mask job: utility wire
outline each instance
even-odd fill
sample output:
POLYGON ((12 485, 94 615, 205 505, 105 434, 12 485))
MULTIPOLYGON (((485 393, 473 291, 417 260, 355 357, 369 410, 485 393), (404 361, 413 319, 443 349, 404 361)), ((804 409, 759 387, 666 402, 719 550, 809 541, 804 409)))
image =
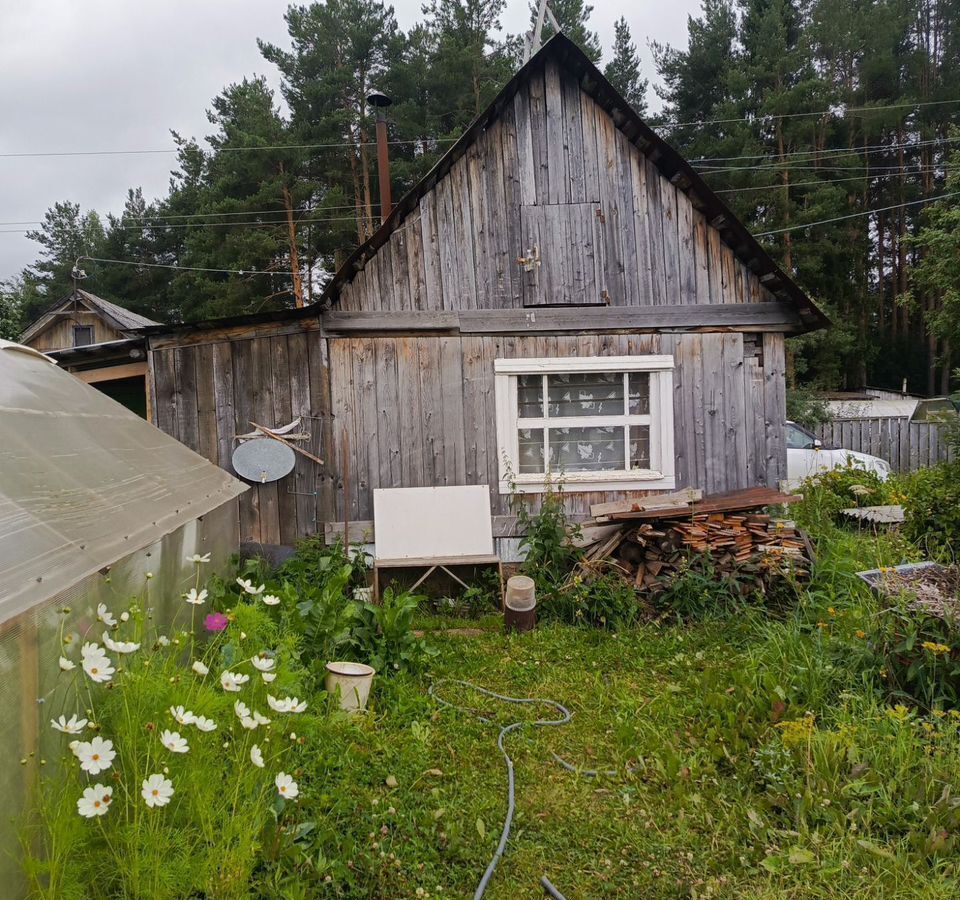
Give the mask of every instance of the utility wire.
POLYGON ((905 142, 898 144, 882 144, 834 148, 827 148, 819 150, 801 150, 788 152, 775 157, 769 155, 768 151, 748 155, 724 157, 700 157, 689 160, 691 165, 697 165, 701 163, 733 161, 752 159, 765 159, 771 162, 790 157, 811 155, 815 157, 829 154, 854 153, 870 153, 941 144, 950 144, 958 142, 960 138, 945 138, 920 141, 905 142))
POLYGON ((930 203, 960 195, 960 190, 949 193, 893 205, 881 208, 871 209, 832 218, 786 227, 765 232, 754 233, 753 237, 762 237, 789 232, 850 219, 872 214, 925 203, 930 203))
MULTIPOLYGON (((49 151, 0 153, 0 158, 78 157, 129 155, 149 155, 179 153, 183 147, 164 149, 105 150, 85 151, 49 151)), ((353 148, 365 146, 376 147, 376 140, 375 141, 353 142, 310 144, 270 145, 251 147, 220 147, 209 150, 198 146, 188 146, 186 149, 208 154, 223 152, 266 152, 290 150, 353 148)), ((455 142, 459 138, 422 137, 424 138, 387 141, 390 146, 402 145, 455 142)))
POLYGON ((242 276, 251 275, 277 275, 293 277, 296 273, 286 271, 243 269, 224 269, 218 268, 185 266, 173 264, 164 264, 81 256, 77 262, 86 261, 123 265, 141 268, 148 268, 167 269, 225 274, 233 274, 242 276))
POLYGON ((867 174, 842 178, 826 179, 798 182, 792 182, 786 185, 782 184, 758 185, 714 190, 714 194, 740 193, 748 191, 758 191, 762 190, 769 191, 778 190, 784 187, 795 188, 810 186, 828 186, 853 181, 862 181, 867 178, 889 178, 915 176, 922 173, 906 171, 901 173, 867 174))

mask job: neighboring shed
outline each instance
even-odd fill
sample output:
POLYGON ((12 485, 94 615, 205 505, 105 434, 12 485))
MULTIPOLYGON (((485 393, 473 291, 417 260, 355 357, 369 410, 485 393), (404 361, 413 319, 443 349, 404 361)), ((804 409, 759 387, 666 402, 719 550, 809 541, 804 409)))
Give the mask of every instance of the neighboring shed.
POLYGON ((241 506, 242 537, 283 542, 348 518, 369 533, 375 487, 489 483, 496 535, 517 534, 510 493, 537 494, 562 477, 567 508, 572 516, 586 516, 590 505, 632 492, 695 486, 710 492, 777 483, 786 475, 784 337, 821 328, 829 322, 677 153, 641 121, 573 42, 557 34, 511 81, 425 179, 403 198, 377 233, 350 256, 314 308, 171 328, 146 328, 157 424, 220 465, 228 466, 234 439, 254 422, 277 426, 303 415, 311 451, 325 459, 323 468, 302 458, 293 477, 257 488, 241 506))
POLYGON ((146 381, 146 363, 145 342, 136 329, 160 324, 84 290, 76 289, 49 308, 29 325, 21 335, 21 343, 43 352, 55 359, 62 367, 143 417, 148 419, 146 381))
POLYGON ((237 545, 235 498, 246 488, 241 483, 97 391, 63 371, 41 354, 24 346, 0 340, 0 568, 0 708, 4 713, 0 782, 6 813, 0 823, 1 874, 5 897, 21 897, 17 828, 42 756, 54 767, 62 758, 64 744, 46 723, 61 712, 68 685, 57 662, 61 654, 77 664, 81 634, 94 641, 102 631, 95 614, 101 602, 117 615, 136 598, 149 607, 158 627, 190 623, 180 596, 195 583, 196 570, 187 555, 211 553, 208 573, 224 572, 237 545))

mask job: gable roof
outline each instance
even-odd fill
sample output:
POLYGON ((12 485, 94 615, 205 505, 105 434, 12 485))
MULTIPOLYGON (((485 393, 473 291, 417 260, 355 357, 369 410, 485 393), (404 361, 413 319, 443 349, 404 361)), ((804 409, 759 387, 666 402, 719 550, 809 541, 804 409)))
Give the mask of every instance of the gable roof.
POLYGON ((778 299, 788 302, 796 309, 801 321, 801 333, 829 326, 830 322, 807 295, 775 262, 726 205, 677 151, 647 125, 577 46, 562 33, 556 33, 513 77, 423 179, 401 198, 378 230, 349 256, 325 287, 318 303, 328 307, 335 303, 343 285, 351 281, 421 200, 450 170, 453 165, 498 117, 519 91, 550 60, 555 60, 561 68, 575 75, 581 88, 609 115, 618 129, 652 162, 662 175, 687 194, 694 207, 703 213, 708 223, 719 231, 724 242, 778 299))
POLYGON ((30 340, 41 332, 52 320, 53 314, 77 299, 92 312, 98 315, 117 331, 123 332, 134 331, 140 328, 161 324, 84 290, 76 289, 49 307, 28 325, 21 334, 20 341, 25 342, 30 340))

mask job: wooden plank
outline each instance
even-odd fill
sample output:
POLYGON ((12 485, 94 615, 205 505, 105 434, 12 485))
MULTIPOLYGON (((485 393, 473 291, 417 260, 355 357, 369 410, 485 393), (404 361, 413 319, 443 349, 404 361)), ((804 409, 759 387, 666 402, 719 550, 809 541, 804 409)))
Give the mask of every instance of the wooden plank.
POLYGON ((677 230, 679 243, 679 296, 677 302, 684 304, 692 304, 697 302, 698 278, 694 220, 695 211, 687 195, 680 191, 676 191, 677 230))
POLYGON ((420 202, 420 219, 421 243, 423 255, 425 300, 424 308, 432 310, 440 310, 444 308, 443 296, 444 292, 440 254, 440 242, 437 205, 439 201, 439 193, 435 190, 425 195, 420 202))
MULTIPOLYGON (((287 336, 290 417, 302 417, 300 430, 310 435, 310 439, 298 445, 320 458, 327 459, 322 455, 319 437, 321 422, 313 418, 313 409, 310 392, 310 359, 306 333, 287 336)), ((290 478, 286 480, 293 497, 296 526, 295 537, 299 539, 317 532, 317 492, 324 475, 323 470, 317 463, 297 452, 294 470, 290 478)))
POLYGON ((79 380, 89 384, 100 383, 108 381, 147 375, 147 361, 141 361, 93 369, 88 369, 70 372, 79 380))
POLYGON ((519 90, 512 103, 515 119, 516 142, 517 148, 517 176, 519 191, 518 204, 533 205, 537 202, 536 183, 537 161, 534 155, 530 100, 527 90, 519 90))
POLYGON ((596 103, 590 96, 580 91, 580 121, 582 139, 585 201, 600 204, 600 198, 597 118, 596 103))
POLYGON ((207 344, 196 347, 196 386, 198 445, 197 450, 202 456, 215 464, 219 463, 219 455, 216 411, 218 392, 214 362, 214 345, 207 344))
POLYGON ((563 106, 563 131, 564 149, 567 167, 567 184, 566 188, 570 203, 589 203, 594 198, 587 196, 583 137, 581 121, 581 92, 578 81, 568 72, 563 72, 560 77, 563 106))
POLYGON ((683 303, 680 277, 681 265, 681 255, 678 228, 678 204, 676 187, 659 176, 662 225, 665 293, 663 302, 667 305, 683 303))
MULTIPOLYGON (((531 135, 534 181, 534 204, 545 204, 549 202, 549 163, 547 143, 544 73, 542 69, 531 74, 526 90, 529 107, 529 126, 531 135)), ((525 92, 521 89, 518 94, 525 92)))
POLYGON ((445 452, 446 447, 443 426, 443 394, 445 386, 441 379, 440 343, 434 338, 417 338, 417 347, 419 366, 420 392, 420 426, 423 434, 424 484, 430 486, 436 486, 445 484, 446 469, 445 452))
POLYGON ((748 445, 747 434, 748 425, 745 404, 743 338, 741 334, 725 334, 721 336, 723 359, 722 413, 724 418, 727 479, 729 489, 749 487, 747 468, 748 445))
POLYGON ((420 368, 417 338, 397 338, 395 343, 396 353, 399 424, 399 438, 401 485, 415 487, 424 485, 424 437, 421 427, 420 368))
POLYGON ((744 393, 746 417, 747 443, 746 476, 748 485, 767 484, 765 439, 766 435, 764 412, 764 392, 763 371, 756 356, 744 359, 744 393))
POLYGON ((764 380, 765 443, 767 458, 766 471, 767 485, 773 487, 786 477, 786 454, 785 431, 786 413, 784 340, 781 334, 765 334, 763 338, 764 380))
POLYGON ((600 107, 595 105, 598 158, 599 188, 600 192, 599 207, 601 214, 600 269, 602 273, 601 289, 606 291, 611 303, 623 306, 626 293, 623 262, 624 252, 621 233, 625 210, 620 209, 620 177, 616 146, 617 130, 612 121, 600 107))
MULTIPOLYGON (((664 306, 668 303, 664 229, 665 227, 664 206, 661 197, 661 188, 668 185, 662 178, 655 165, 644 157, 648 227, 647 231, 651 274, 651 288, 650 303, 657 306, 664 306)), ((676 228, 672 219, 669 224, 676 228)))
MULTIPOLYGON (((294 417, 291 400, 289 340, 288 336, 280 336, 269 339, 268 349, 271 359, 272 389, 273 408, 267 421, 257 420, 261 425, 280 427, 290 423, 294 417)), ((295 452, 294 472, 276 482, 277 496, 279 543, 287 545, 295 544, 301 533, 297 519, 297 500, 298 480, 295 474, 297 464, 296 459, 302 455, 295 452)))
POLYGON ((379 470, 378 487, 405 487, 402 477, 401 466, 400 413, 397 368, 396 339, 377 339, 373 344, 375 359, 375 389, 378 427, 377 431, 379 470))
POLYGON ((328 341, 316 333, 306 334, 309 357, 309 408, 305 411, 313 417, 311 431, 315 435, 319 434, 319 440, 314 446, 314 453, 325 460, 324 469, 316 472, 317 493, 312 531, 316 532, 335 517, 335 500, 336 474, 339 470, 335 452, 334 435, 335 424, 332 413, 331 390, 331 374, 329 362, 328 341))
POLYGON ((352 351, 355 409, 353 443, 353 459, 357 462, 355 467, 358 495, 358 515, 361 519, 373 516, 373 490, 379 486, 380 473, 378 423, 375 377, 375 339, 358 339, 353 342, 352 351))
POLYGON ((356 430, 354 424, 353 376, 350 360, 352 339, 335 339, 328 343, 331 397, 333 452, 329 454, 335 479, 333 494, 336 519, 342 521, 345 516, 351 520, 359 519, 357 512, 356 466, 353 462, 353 436, 356 430), (350 464, 350 473, 344 471, 345 454, 350 464), (350 449, 345 452, 344 438, 350 449))
POLYGON ((213 378, 215 386, 215 409, 217 446, 215 462, 229 472, 233 471, 231 461, 234 439, 236 432, 234 375, 232 353, 233 342, 225 341, 212 345, 212 358, 213 378))
POLYGON ((408 217, 406 226, 407 236, 406 246, 407 258, 408 288, 410 296, 409 308, 416 310, 427 309, 426 273, 423 244, 422 224, 420 220, 421 216, 419 209, 408 217))
MULTIPOLYGON (((253 406, 250 422, 269 423, 274 414, 273 357, 272 338, 259 338, 250 341, 251 376, 249 382, 245 383, 239 379, 236 380, 237 389, 241 391, 248 390, 252 392, 253 406)), ((255 489, 259 496, 260 531, 262 543, 276 544, 281 543, 280 529, 279 486, 278 482, 257 485, 255 489)))
MULTIPOLYGON (((455 310, 386 313, 377 311, 349 312, 330 310, 323 314, 324 330, 328 335, 376 334, 432 332, 469 334, 568 331, 585 332, 612 331, 634 332, 640 330, 721 329, 789 332, 798 327, 799 320, 790 304, 777 301, 746 304, 687 304, 652 307, 627 307, 583 306, 572 302, 570 308, 455 310)), ((542 207, 529 207, 523 211, 535 216, 542 214, 542 207)))
POLYGON ((723 420, 723 372, 722 335, 706 334, 702 336, 703 388, 705 414, 704 421, 705 443, 705 477, 703 487, 706 492, 712 493, 727 491, 729 482, 727 469, 725 424, 723 420))
POLYGON ((602 502, 590 506, 590 515, 594 517, 606 516, 615 513, 670 508, 680 508, 701 500, 704 495, 701 489, 684 489, 675 492, 647 495, 642 497, 623 500, 602 502))
POLYGON ((445 443, 444 450, 444 483, 450 485, 463 485, 466 479, 465 466, 465 443, 463 401, 463 388, 464 382, 461 340, 457 338, 438 338, 440 366, 436 373, 442 386, 442 425, 445 443))
POLYGON ((498 185, 497 196, 498 207, 497 214, 501 216, 501 224, 492 243, 498 260, 498 269, 503 271, 504 287, 509 293, 509 302, 504 298, 503 307, 521 305, 520 273, 516 259, 523 251, 520 233, 519 211, 522 200, 521 193, 518 137, 514 104, 504 110, 501 120, 500 137, 500 151, 494 173, 498 185))
MULTIPOLYGON (((617 147, 620 170, 620 205, 624 211, 622 241, 625 250, 623 259, 624 295, 621 302, 630 307, 650 306, 652 299, 652 277, 649 253, 649 226, 646 190, 646 171, 643 160, 622 133, 617 133, 617 147)), ((611 296, 611 302, 618 302, 618 298, 611 296)))
MULTIPOLYGON (((231 360, 233 367, 233 380, 234 415, 230 437, 231 454, 235 435, 249 431, 251 420, 256 420, 256 406, 254 398, 254 382, 252 352, 253 340, 242 340, 231 343, 231 360)), ((255 485, 239 497, 240 529, 241 541, 261 542, 260 495, 255 485)))
POLYGON ((564 132, 563 96, 559 66, 554 61, 547 61, 544 73, 544 91, 547 170, 547 202, 551 204, 570 203, 570 177, 567 164, 569 157, 564 132))
POLYGON ((249 322, 243 321, 225 325, 202 324, 196 325, 170 326, 170 332, 151 334, 147 339, 150 350, 174 349, 190 345, 209 343, 217 343, 227 340, 247 340, 257 337, 263 337, 302 331, 319 329, 319 312, 312 312, 309 316, 291 313, 289 318, 265 322, 249 322))
POLYGON ((176 350, 151 351, 150 355, 156 401, 154 409, 156 427, 175 438, 179 438, 179 420, 177 412, 179 403, 175 363, 177 354, 176 350))

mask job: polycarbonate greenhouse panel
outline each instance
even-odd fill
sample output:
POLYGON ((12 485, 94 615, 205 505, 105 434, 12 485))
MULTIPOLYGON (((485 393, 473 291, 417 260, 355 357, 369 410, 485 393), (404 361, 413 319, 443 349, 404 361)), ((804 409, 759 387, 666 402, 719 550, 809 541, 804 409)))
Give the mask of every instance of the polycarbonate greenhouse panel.
POLYGON ((58 368, 46 357, 22 346, 0 340, 0 622, 67 590, 70 586, 238 496, 247 486, 96 390, 58 368))

